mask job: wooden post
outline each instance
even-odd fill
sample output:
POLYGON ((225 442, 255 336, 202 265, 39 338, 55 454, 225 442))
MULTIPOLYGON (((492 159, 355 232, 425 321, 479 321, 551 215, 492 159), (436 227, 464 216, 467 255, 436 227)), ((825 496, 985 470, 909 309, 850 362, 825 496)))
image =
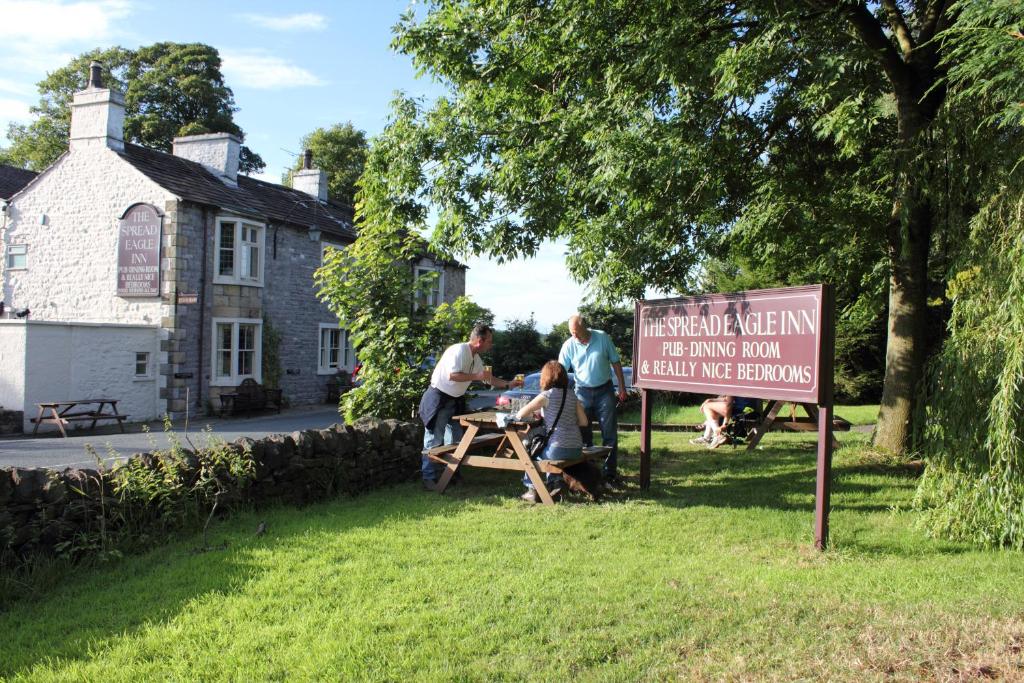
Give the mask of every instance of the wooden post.
POLYGON ((648 490, 650 486, 651 472, 651 429, 652 397, 649 390, 643 389, 641 393, 641 425, 640 448, 640 486, 642 490, 648 490))
POLYGON ((831 285, 822 285, 821 317, 821 342, 819 360, 819 395, 817 415, 818 425, 818 448, 814 532, 816 549, 824 551, 828 546, 831 476, 831 469, 833 449, 833 421, 835 314, 834 293, 831 285))
POLYGON ((832 406, 820 405, 818 411, 819 415, 818 428, 818 451, 815 504, 815 523, 814 527, 815 547, 819 550, 826 550, 828 543, 828 521, 830 505, 831 466, 832 460, 832 406))

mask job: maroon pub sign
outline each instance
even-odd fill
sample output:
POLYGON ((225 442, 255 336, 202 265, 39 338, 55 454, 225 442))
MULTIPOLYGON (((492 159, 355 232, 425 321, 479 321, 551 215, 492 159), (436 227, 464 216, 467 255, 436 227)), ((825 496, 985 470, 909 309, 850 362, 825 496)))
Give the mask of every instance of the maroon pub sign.
POLYGON ((651 424, 653 389, 773 400, 761 423, 749 435, 748 451, 754 447, 770 427, 786 401, 802 405, 818 431, 818 452, 816 473, 814 538, 816 547, 823 550, 827 546, 832 450, 834 335, 834 304, 832 288, 828 284, 636 302, 634 325, 633 376, 635 385, 641 389, 640 481, 643 489, 649 488, 651 468, 651 424))
POLYGON ((156 297, 160 295, 160 249, 162 233, 162 215, 151 205, 139 203, 129 208, 119 221, 118 248, 118 267, 117 296, 126 297, 156 297))
POLYGON ((824 398, 820 380, 824 298, 821 285, 637 302, 633 367, 635 384, 638 388, 783 400, 805 403, 822 403, 824 398))

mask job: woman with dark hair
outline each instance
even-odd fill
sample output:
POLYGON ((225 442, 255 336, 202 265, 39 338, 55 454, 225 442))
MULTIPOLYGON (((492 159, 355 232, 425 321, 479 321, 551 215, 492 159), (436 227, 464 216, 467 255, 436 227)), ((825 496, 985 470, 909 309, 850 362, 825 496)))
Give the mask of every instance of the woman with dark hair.
MULTIPOLYGON (((542 367, 540 382, 541 392, 517 413, 517 417, 524 418, 541 410, 549 437, 546 448, 540 458, 550 460, 565 460, 577 458, 581 455, 583 446, 580 427, 587 424, 587 418, 582 406, 569 388, 567 370, 557 361, 551 360, 542 367)), ((561 475, 546 474, 546 484, 553 498, 559 498, 563 484, 561 475)), ((524 482, 528 490, 521 498, 530 503, 538 502, 537 493, 528 476, 524 475, 524 482)))

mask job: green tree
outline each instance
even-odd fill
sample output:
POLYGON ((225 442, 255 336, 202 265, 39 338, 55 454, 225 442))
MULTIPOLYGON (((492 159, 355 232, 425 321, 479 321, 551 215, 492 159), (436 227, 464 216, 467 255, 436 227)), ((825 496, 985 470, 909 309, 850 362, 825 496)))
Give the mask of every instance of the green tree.
POLYGON ((489 356, 495 375, 502 377, 510 377, 518 373, 529 373, 540 369, 544 362, 558 357, 547 355, 542 336, 538 332, 533 314, 528 318, 507 320, 504 329, 496 331, 494 337, 494 344, 489 356))
POLYGON ((563 321, 552 326, 552 329, 544 337, 545 356, 550 359, 558 359, 562 344, 571 336, 568 327, 567 321, 563 321))
POLYGON ((927 409, 923 411, 924 453, 929 463, 918 489, 917 506, 925 511, 924 524, 931 533, 962 540, 1024 549, 1024 385, 1024 170, 1024 155, 1017 144, 1024 121, 1024 33, 1024 7, 1019 2, 1002 1, 963 4, 959 20, 947 37, 954 46, 948 58, 950 102, 978 111, 986 132, 993 136, 991 150, 1011 150, 1010 157, 995 154, 1003 163, 1002 172, 987 175, 987 198, 971 222, 971 232, 948 284, 947 296, 952 302, 949 339, 930 368, 927 409))
POLYGON ((569 269, 580 280, 588 279, 610 300, 642 295, 647 286, 682 292, 694 286, 702 259, 720 253, 725 236, 737 232, 761 244, 766 259, 787 250, 796 258, 817 259, 832 245, 856 245, 884 275, 888 304, 886 367, 876 445, 899 453, 908 446, 911 418, 927 355, 941 336, 933 335, 930 295, 942 304, 942 280, 976 203, 977 179, 985 167, 971 110, 948 105, 943 77, 953 53, 945 30, 957 24, 961 9, 946 0, 746 0, 718 4, 703 0, 534 3, 523 0, 431 2, 427 12, 406 13, 396 30, 395 46, 452 90, 427 109, 409 98, 396 104, 395 118, 385 136, 404 161, 379 171, 391 182, 395 208, 416 223, 432 209, 438 217, 433 239, 441 250, 488 253, 501 258, 533 253, 544 238, 567 238, 569 269), (976 173, 949 172, 959 165, 969 165, 976 173))
MULTIPOLYGON (((353 206, 355 202, 356 184, 363 171, 366 161, 368 143, 364 132, 355 128, 350 121, 344 124, 336 124, 328 128, 318 128, 302 138, 301 147, 313 151, 314 166, 328 173, 329 196, 332 200, 353 206)), ((291 187, 292 173, 302 167, 301 156, 289 171, 284 174, 282 181, 291 187)))
MULTIPOLYGON (((464 297, 434 308, 414 306, 418 292, 427 290, 432 284, 428 277, 414 280, 412 267, 405 265, 418 260, 423 255, 424 241, 401 228, 397 223, 380 218, 378 198, 387 194, 371 183, 365 204, 374 220, 365 220, 363 211, 356 218, 362 226, 359 239, 347 250, 330 250, 322 267, 315 272, 315 280, 321 297, 348 329, 354 349, 361 363, 360 386, 342 395, 339 410, 349 422, 366 415, 407 420, 413 413, 421 395, 428 385, 431 372, 438 356, 450 344, 468 340, 472 327, 479 322, 493 324, 493 313, 464 297)), ((387 147, 381 146, 370 163, 388 164, 387 147)))
MULTIPOLYGON (((85 87, 89 64, 94 60, 103 63, 105 82, 125 93, 125 138, 129 141, 170 152, 174 136, 219 132, 232 133, 244 139, 244 132, 232 119, 236 110, 232 91, 225 84, 220 70, 221 60, 216 49, 207 45, 162 42, 133 51, 118 47, 93 50, 82 54, 38 83, 41 101, 30 109, 36 120, 28 124, 10 124, 7 137, 13 142, 4 154, 16 165, 41 170, 51 164, 67 149, 73 94, 85 87)), ((240 171, 248 173, 261 171, 265 166, 261 158, 244 145, 241 151, 240 171)))
POLYGON ((634 329, 633 325, 635 312, 632 308, 594 303, 582 305, 579 310, 590 328, 601 330, 609 334, 622 359, 622 364, 627 366, 632 364, 632 360, 634 329))

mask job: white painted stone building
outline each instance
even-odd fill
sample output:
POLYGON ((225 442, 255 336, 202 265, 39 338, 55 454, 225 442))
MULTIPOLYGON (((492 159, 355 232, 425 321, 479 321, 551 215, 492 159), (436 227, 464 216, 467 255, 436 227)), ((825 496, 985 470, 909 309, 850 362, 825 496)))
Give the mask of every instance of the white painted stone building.
MULTIPOLYGON (((328 381, 341 369, 351 369, 355 361, 344 330, 314 292, 313 276, 327 244, 343 247, 355 239, 350 208, 328 200, 326 173, 309 167, 295 174, 294 189, 238 175, 240 140, 226 133, 175 138, 173 155, 123 141, 124 105, 121 93, 103 87, 95 67, 87 89, 74 95, 69 151, 10 198, 0 224, 0 280, 6 314, 0 317, 0 408, 25 411, 26 423, 38 402, 109 396, 121 400, 120 410, 139 420, 219 408, 218 394, 231 391, 246 377, 263 383, 263 339, 277 337, 279 386, 292 406, 325 401, 328 381), (119 252, 126 253, 120 220, 137 204, 150 206, 161 219, 158 295, 130 296, 119 288, 119 252)), ((458 264, 440 264, 425 260, 404 267, 442 271, 434 302, 451 301, 465 292, 465 268, 458 264)))

